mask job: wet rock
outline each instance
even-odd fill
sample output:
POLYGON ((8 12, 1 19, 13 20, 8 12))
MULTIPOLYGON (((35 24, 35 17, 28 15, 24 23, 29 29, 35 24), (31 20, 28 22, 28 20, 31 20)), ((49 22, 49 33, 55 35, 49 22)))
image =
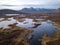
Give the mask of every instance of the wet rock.
POLYGON ((33 35, 30 34, 28 37, 29 40, 33 39, 33 35))
POLYGON ((40 25, 42 24, 40 23, 36 23, 33 25, 36 25, 32 28, 36 28, 40 25))

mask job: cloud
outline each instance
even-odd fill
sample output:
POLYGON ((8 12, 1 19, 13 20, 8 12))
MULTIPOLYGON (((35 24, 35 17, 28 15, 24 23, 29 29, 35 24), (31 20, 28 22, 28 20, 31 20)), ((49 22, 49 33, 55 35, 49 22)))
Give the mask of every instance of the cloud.
POLYGON ((16 6, 18 5, 13 5, 4 4, 0 5, 1 6, 9 6, 7 7, 12 6, 16 6))
POLYGON ((10 9, 16 9, 14 10, 19 9, 26 7, 30 7, 43 8, 59 8, 60 6, 60 0, 53 0, 55 1, 51 0, 0 0, 0 9, 7 9, 5 8, 10 9))

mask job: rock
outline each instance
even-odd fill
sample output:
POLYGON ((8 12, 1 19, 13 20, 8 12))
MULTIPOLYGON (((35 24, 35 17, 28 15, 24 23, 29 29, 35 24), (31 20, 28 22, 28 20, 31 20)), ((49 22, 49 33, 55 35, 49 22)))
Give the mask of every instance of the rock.
POLYGON ((28 38, 29 40, 33 39, 33 35, 29 35, 28 38))

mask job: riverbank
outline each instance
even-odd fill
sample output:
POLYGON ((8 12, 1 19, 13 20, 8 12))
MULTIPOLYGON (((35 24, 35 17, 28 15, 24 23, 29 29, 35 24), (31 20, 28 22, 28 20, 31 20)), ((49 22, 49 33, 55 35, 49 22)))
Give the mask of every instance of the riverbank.
POLYGON ((60 32, 55 32, 54 36, 52 37, 50 37, 46 35, 44 35, 42 41, 42 45, 60 45, 60 32))
POLYGON ((58 28, 56 29, 60 31, 60 23, 53 22, 54 25, 58 27, 58 28))
POLYGON ((44 35, 42 39, 42 45, 60 45, 60 25, 54 22, 53 24, 56 26, 58 26, 57 30, 53 35, 52 37, 48 36, 49 35, 44 35))
POLYGON ((10 28, 2 29, 1 27, 0 32, 0 45, 29 45, 29 44, 25 39, 24 40, 25 36, 29 33, 33 31, 23 28, 22 28, 15 26, 14 28, 10 28))

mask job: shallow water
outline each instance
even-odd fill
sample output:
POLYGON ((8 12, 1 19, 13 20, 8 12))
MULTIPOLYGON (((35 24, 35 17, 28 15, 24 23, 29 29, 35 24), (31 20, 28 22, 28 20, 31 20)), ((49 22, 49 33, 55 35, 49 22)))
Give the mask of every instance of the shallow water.
POLYGON ((8 25, 16 23, 16 20, 13 19, 13 18, 8 18, 8 20, 5 20, 0 22, 0 28, 6 29, 5 28, 11 28, 8 25), (8 20, 9 20, 9 21, 8 20))
POLYGON ((48 21, 41 22, 41 25, 39 25, 35 28, 32 28, 36 25, 34 24, 38 22, 33 22, 33 19, 25 18, 25 21, 21 22, 18 21, 12 18, 7 18, 9 19, 1 22, 0 23, 0 29, 1 27, 5 28, 9 28, 8 25, 11 24, 17 23, 17 25, 16 26, 25 28, 33 30, 34 31, 30 33, 26 36, 26 40, 31 44, 29 45, 41 45, 41 42, 39 42, 39 38, 41 41, 42 36, 45 34, 50 35, 48 36, 52 36, 54 32, 55 32, 57 27, 53 25, 51 20, 46 20, 48 21), (33 35, 33 39, 31 40, 28 39, 28 35, 31 34, 33 35), (8 20, 9 20, 9 21, 8 22, 8 20))
POLYGON ((54 35, 52 34, 57 30, 55 28, 57 27, 51 24, 52 23, 42 22, 42 24, 37 28, 31 28, 35 31, 34 32, 30 33, 34 35, 34 39, 33 39, 30 41, 31 45, 34 45, 38 44, 38 40, 41 38, 42 38, 43 35, 46 34, 50 36, 54 35), (34 44, 33 43, 34 41, 34 44), (36 44, 36 42, 37 42, 37 43, 36 44))
POLYGON ((28 28, 33 27, 35 22, 33 22, 33 19, 25 18, 25 21, 21 22, 18 22, 17 26, 25 28, 28 28))
POLYGON ((34 31, 31 33, 29 33, 33 35, 33 39, 31 40, 29 40, 26 36, 27 41, 29 41, 30 45, 40 45, 42 43, 38 41, 40 40, 38 39, 41 39, 44 34, 46 34, 50 36, 52 36, 54 32, 55 32, 57 27, 52 24, 52 21, 48 20, 44 22, 41 22, 41 26, 40 24, 37 28, 29 28, 34 31))
POLYGON ((19 28, 21 26, 22 27, 33 30, 33 32, 28 34, 32 34, 33 35, 33 39, 31 40, 28 39, 28 35, 27 34, 26 39, 30 44, 31 45, 41 45, 41 41, 40 43, 39 38, 41 40, 43 35, 46 34, 50 36, 52 36, 54 32, 55 32, 57 27, 53 25, 52 21, 50 20, 48 20, 40 23, 42 24, 37 26, 39 27, 33 28, 34 27, 34 23, 37 23, 32 21, 34 20, 30 19, 25 18, 27 19, 26 20, 22 23, 24 24, 18 24, 19 28), (26 22, 26 23, 25 24, 25 22, 26 22))

